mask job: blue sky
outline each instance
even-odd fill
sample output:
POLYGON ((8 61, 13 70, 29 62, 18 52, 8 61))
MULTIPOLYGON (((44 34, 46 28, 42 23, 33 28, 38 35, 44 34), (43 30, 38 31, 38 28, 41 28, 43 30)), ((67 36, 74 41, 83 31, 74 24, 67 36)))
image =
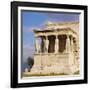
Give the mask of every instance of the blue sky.
POLYGON ((32 57, 35 49, 34 46, 34 36, 33 29, 36 28, 40 28, 44 27, 45 23, 49 21, 56 22, 70 22, 79 21, 79 14, 75 13, 62 13, 64 12, 58 13, 56 13, 52 12, 54 13, 42 12, 38 12, 26 11, 22 11, 22 23, 23 29, 22 27, 23 33, 23 58, 25 61, 27 57, 30 56, 32 57))

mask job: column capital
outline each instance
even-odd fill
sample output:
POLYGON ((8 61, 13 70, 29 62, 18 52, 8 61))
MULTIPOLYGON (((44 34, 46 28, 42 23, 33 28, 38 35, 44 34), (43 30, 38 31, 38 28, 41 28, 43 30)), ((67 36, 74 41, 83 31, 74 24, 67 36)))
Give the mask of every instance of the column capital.
POLYGON ((36 33, 35 36, 35 38, 38 38, 39 37, 36 33))
POLYGON ((48 39, 48 35, 45 35, 45 38, 48 39))
POLYGON ((56 39, 58 39, 58 35, 56 33, 56 39))
POLYGON ((66 36, 68 39, 70 35, 67 34, 66 36))

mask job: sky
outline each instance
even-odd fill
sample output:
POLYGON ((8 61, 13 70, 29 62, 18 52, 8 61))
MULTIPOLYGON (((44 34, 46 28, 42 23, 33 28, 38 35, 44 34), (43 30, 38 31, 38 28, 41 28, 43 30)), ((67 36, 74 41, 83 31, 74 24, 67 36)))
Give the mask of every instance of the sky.
POLYGON ((73 13, 69 13, 61 12, 57 13, 53 12, 52 13, 48 12, 38 12, 34 11, 36 12, 32 11, 22 11, 22 17, 21 21, 22 19, 21 23, 22 21, 22 27, 23 37, 22 41, 23 39, 23 61, 27 61, 26 60, 29 56, 32 57, 33 57, 34 51, 35 51, 35 47, 33 46, 35 46, 35 42, 33 41, 35 41, 34 34, 33 30, 36 28, 41 28, 45 27, 45 25, 48 21, 55 22, 78 22, 79 20, 79 15, 81 14, 73 13))

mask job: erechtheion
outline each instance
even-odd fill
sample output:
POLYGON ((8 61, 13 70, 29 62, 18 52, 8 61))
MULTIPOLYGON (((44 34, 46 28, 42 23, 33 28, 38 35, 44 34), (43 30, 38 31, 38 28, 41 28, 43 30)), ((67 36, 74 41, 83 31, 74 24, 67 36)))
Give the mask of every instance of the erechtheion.
POLYGON ((37 74, 43 75, 60 74, 73 74, 78 71, 79 71, 79 66, 80 68, 79 61, 80 57, 79 56, 80 51, 79 48, 80 50, 79 37, 79 22, 65 22, 61 23, 57 22, 59 23, 53 22, 47 22, 44 28, 42 29, 36 29, 34 30, 35 38, 35 49, 34 60, 34 64, 30 72, 28 73, 30 74, 34 74, 32 75, 37 74))

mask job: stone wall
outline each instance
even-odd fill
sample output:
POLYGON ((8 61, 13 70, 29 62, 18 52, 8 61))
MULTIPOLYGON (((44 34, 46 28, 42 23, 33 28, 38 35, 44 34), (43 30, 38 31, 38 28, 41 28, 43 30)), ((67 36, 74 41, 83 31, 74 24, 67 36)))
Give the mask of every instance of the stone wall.
POLYGON ((64 53, 66 54, 43 54, 39 55, 41 54, 36 54, 34 57, 35 63, 31 71, 32 72, 37 71, 37 72, 42 74, 40 75, 44 74, 48 74, 52 73, 57 74, 63 74, 61 73, 67 74, 71 74, 77 71, 72 70, 72 67, 75 67, 74 60, 74 59, 73 55, 69 53, 64 53))

